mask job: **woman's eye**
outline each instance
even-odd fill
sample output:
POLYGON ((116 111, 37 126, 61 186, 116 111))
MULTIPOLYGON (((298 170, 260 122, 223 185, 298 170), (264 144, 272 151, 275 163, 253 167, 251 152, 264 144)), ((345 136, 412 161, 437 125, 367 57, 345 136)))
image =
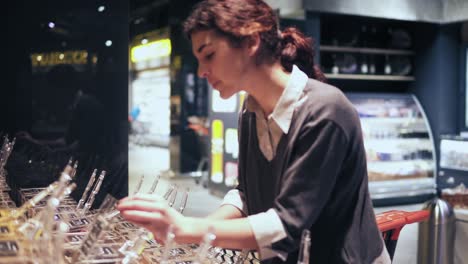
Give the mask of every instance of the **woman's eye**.
POLYGON ((214 52, 211 53, 205 56, 205 59, 208 60, 212 59, 212 58, 214 54, 214 52))

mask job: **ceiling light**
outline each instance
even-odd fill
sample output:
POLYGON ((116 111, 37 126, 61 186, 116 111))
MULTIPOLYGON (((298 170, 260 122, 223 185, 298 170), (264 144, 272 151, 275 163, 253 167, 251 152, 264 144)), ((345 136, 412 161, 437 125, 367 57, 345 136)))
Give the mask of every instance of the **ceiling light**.
POLYGON ((105 10, 105 6, 99 6, 97 10, 99 11, 97 12, 103 12, 105 10))
POLYGON ((55 27, 55 23, 51 22, 48 23, 49 28, 54 28, 55 27))
POLYGON ((105 43, 106 46, 109 47, 112 45, 112 41, 111 40, 107 40, 105 43))

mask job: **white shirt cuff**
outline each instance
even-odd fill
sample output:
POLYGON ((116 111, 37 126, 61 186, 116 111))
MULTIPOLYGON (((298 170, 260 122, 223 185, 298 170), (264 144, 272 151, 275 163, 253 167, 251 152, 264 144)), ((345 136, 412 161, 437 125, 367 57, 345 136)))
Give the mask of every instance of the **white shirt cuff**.
POLYGON ((234 206, 244 213, 246 215, 248 214, 246 202, 245 204, 245 195, 240 191, 236 189, 232 189, 225 195, 222 204, 221 202, 221 206, 226 204, 234 206))
POLYGON ((270 259, 268 258, 278 257, 284 261, 286 261, 287 257, 287 252, 275 250, 272 249, 272 244, 283 239, 287 237, 287 235, 280 218, 274 209, 270 209, 266 212, 257 214, 249 216, 248 217, 249 222, 251 226, 259 248, 259 252, 261 260, 270 259))

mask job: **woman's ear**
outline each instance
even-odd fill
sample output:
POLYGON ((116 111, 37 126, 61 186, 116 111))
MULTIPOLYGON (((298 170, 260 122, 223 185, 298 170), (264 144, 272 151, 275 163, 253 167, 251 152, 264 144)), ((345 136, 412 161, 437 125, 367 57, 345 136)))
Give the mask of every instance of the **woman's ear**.
POLYGON ((254 56, 257 52, 260 47, 260 37, 258 33, 254 33, 256 34, 253 34, 249 37, 248 37, 246 42, 247 46, 248 55, 250 56, 254 56))

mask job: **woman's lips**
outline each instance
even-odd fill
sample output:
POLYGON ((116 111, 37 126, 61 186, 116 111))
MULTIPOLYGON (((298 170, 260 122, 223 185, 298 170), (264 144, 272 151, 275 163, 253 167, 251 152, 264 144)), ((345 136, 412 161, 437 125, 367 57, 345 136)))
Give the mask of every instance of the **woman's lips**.
POLYGON ((215 88, 217 88, 218 84, 219 86, 220 81, 216 81, 211 85, 215 88))

